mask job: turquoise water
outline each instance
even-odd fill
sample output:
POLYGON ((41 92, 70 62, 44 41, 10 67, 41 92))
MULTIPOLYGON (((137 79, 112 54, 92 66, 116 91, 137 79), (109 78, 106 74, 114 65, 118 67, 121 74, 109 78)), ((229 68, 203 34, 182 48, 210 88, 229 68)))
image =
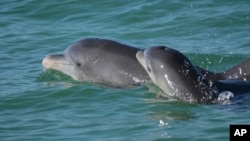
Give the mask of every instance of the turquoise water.
POLYGON ((1 0, 0 5, 0 47, 0 72, 0 140, 114 140, 176 140, 180 141, 195 140, 229 140, 229 124, 250 124, 250 95, 240 95, 237 99, 226 104, 216 105, 203 105, 189 104, 178 101, 170 101, 158 99, 156 93, 144 86, 131 89, 117 89, 107 88, 93 84, 77 82, 59 72, 53 71, 44 71, 40 61, 48 54, 60 53, 70 44, 82 38, 95 37, 110 39, 142 48, 146 48, 156 45, 165 45, 176 49, 184 53, 196 64, 214 71, 219 71, 238 63, 250 55, 250 4, 249 0, 229 1, 220 0, 216 1, 177 1, 151 0, 135 1, 126 0, 120 1, 108 0, 104 1, 78 0, 44 1, 40 0, 1 0))

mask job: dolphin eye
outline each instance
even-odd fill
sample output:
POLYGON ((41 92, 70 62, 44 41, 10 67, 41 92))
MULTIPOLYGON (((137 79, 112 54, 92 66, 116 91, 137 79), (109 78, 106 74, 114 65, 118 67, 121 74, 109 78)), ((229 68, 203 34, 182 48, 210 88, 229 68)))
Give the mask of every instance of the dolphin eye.
POLYGON ((77 62, 76 61, 76 64, 79 68, 81 65, 81 63, 77 62))

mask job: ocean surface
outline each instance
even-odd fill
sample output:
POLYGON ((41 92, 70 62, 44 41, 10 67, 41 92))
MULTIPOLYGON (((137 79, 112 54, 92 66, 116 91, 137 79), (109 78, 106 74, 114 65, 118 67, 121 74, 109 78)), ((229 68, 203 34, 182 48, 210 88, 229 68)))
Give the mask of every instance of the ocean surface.
POLYGON ((94 37, 110 39, 141 48, 146 48, 157 45, 163 45, 171 47, 184 53, 197 65, 213 71, 222 71, 249 57, 250 51, 250 0, 229 0, 205 1, 195 0, 190 1, 178 0, 143 0, 139 1, 125 0, 118 1, 112 0, 62 0, 58 1, 32 0, 0 0, 0 110, 0 140, 4 141, 27 140, 36 141, 61 140, 84 140, 121 141, 138 140, 149 141, 154 140, 193 141, 198 140, 229 141, 229 124, 250 124, 250 94, 241 95, 237 98, 224 104, 206 105, 190 104, 179 101, 170 101, 157 98, 157 93, 145 86, 129 89, 121 89, 109 88, 85 82, 78 82, 59 72, 51 70, 47 71, 41 66, 42 59, 48 54, 61 53, 72 43, 83 38, 94 37))

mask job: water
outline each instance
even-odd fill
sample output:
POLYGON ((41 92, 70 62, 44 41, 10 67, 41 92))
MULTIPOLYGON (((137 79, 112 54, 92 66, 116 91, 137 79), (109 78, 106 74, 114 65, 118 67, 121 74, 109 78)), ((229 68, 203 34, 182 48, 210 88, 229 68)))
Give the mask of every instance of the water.
POLYGON ((235 100, 223 105, 203 105, 189 104, 178 101, 170 101, 158 99, 156 94, 144 86, 126 90, 107 88, 93 84, 77 82, 66 76, 56 71, 44 71, 41 62, 44 56, 50 53, 60 53, 73 42, 86 37, 95 37, 111 39, 142 48, 158 45, 165 45, 179 50, 187 55, 195 64, 214 71, 220 71, 230 67, 248 57, 250 52, 250 2, 246 0, 232 1, 177 1, 151 0, 137 1, 124 0, 120 1, 93 1, 67 0, 57 1, 25 0, 21 1, 13 0, 1 0, 0 5, 0 35, 1 41, 0 62, 0 140, 139 140, 212 140, 229 140, 229 124, 250 124, 250 95, 241 95, 235 100))

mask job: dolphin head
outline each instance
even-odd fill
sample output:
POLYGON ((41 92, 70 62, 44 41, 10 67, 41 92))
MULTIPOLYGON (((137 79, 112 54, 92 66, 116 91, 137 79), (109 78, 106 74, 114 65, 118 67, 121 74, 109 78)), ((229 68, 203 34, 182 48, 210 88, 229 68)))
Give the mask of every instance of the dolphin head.
POLYGON ((173 50, 167 47, 163 46, 157 46, 155 47, 151 47, 143 51, 138 51, 136 55, 137 59, 147 72, 153 82, 154 83, 162 89, 162 90, 171 95, 173 91, 173 89, 176 89, 175 86, 177 82, 180 78, 178 75, 182 65, 180 65, 185 63, 185 58, 175 50, 173 50), (171 81, 174 80, 176 81, 171 81))
POLYGON ((204 81, 203 77, 197 69, 197 68, 193 66, 189 59, 184 55, 178 51, 164 46, 158 46, 154 47, 150 47, 143 51, 138 51, 136 55, 137 59, 144 68, 149 75, 154 84, 158 86, 165 92, 166 96, 170 96, 179 99, 190 102, 210 102, 213 97, 213 93, 214 93, 204 81))
POLYGON ((47 69, 52 69, 63 72, 65 74, 70 76, 74 79, 77 80, 82 80, 86 75, 87 70, 86 70, 83 72, 82 66, 87 65, 87 61, 88 57, 82 47, 81 42, 76 42, 68 47, 62 54, 56 54, 48 55, 44 58, 42 62, 43 66, 47 69))

